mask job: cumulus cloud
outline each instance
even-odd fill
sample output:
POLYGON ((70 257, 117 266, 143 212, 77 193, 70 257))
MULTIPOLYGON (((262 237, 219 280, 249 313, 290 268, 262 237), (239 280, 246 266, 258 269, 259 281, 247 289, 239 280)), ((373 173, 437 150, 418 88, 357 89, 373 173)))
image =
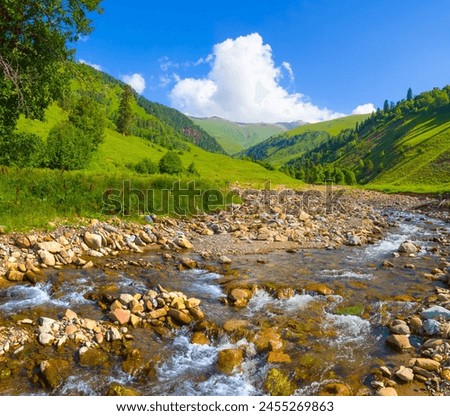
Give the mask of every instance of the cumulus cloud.
POLYGON ((90 66, 95 69, 99 71, 101 71, 101 66, 97 64, 91 63, 85 60, 81 59, 79 59, 78 62, 79 62, 86 65, 90 66))
POLYGON ((170 94, 173 106, 190 115, 203 117, 212 116, 218 116, 235 121, 250 122, 272 122, 295 121, 316 122, 339 117, 344 115, 312 104, 300 93, 288 93, 280 84, 283 68, 293 80, 292 68, 288 62, 283 62, 280 67, 276 66, 272 57, 272 51, 270 45, 264 44, 261 36, 257 32, 249 35, 227 40, 214 46, 213 52, 208 59, 211 69, 208 75, 204 78, 190 78, 178 79, 170 94))
POLYGON ((375 106, 371 103, 365 103, 367 104, 358 105, 352 112, 352 114, 356 115, 357 114, 369 114, 376 111, 376 110, 375 106))
POLYGON ((125 75, 121 77, 122 81, 131 86, 138 94, 142 94, 146 87, 146 83, 145 80, 141 74, 135 73, 136 74, 129 75, 125 75))

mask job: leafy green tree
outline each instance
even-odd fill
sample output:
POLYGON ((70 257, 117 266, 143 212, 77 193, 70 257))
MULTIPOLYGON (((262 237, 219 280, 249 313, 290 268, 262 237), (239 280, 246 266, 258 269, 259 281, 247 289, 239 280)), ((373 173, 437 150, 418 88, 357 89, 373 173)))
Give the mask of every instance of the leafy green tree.
POLYGON ((357 181, 355 172, 349 169, 346 169, 342 172, 344 172, 345 179, 345 183, 348 185, 356 185, 357 181))
POLYGON ((10 166, 20 168, 32 168, 40 166, 43 154, 44 143, 39 136, 31 133, 12 133, 4 136, 0 138, 0 165, 10 166))
POLYGON ((86 165, 90 158, 92 153, 92 145, 89 139, 82 130, 76 127, 69 122, 61 122, 51 129, 48 135, 47 142, 47 153, 48 167, 53 169, 70 170, 83 169, 86 165))
POLYGON ((135 165, 135 171, 141 174, 152 174, 157 173, 158 169, 158 167, 152 160, 148 158, 145 158, 135 165))
POLYGON ((102 12, 99 6, 100 0, 27 0, 15 1, 1 0, 0 6, 0 133, 7 134, 12 132, 21 113, 30 118, 42 119, 46 108, 51 102, 61 97, 68 84, 67 79, 68 74, 62 68, 64 63, 73 59, 74 50, 69 48, 67 44, 73 44, 82 36, 88 35, 92 31, 91 22, 87 15, 92 12, 102 12))
POLYGON ((389 101, 387 100, 385 100, 383 106, 383 112, 385 113, 389 112, 390 108, 389 101))
POLYGON ((69 117, 70 122, 84 133, 91 143, 93 149, 97 149, 98 146, 103 140, 106 121, 104 112, 101 109, 100 105, 95 102, 92 98, 83 95, 77 102, 74 107, 70 110, 69 117))
POLYGON ((133 98, 133 93, 132 88, 128 85, 126 85, 123 90, 118 112, 117 127, 118 132, 124 135, 130 135, 131 126, 133 114, 131 105, 133 98))
POLYGON ((159 169, 161 173, 176 174, 180 174, 183 170, 182 161, 177 153, 173 151, 169 151, 160 159, 159 164, 159 169))

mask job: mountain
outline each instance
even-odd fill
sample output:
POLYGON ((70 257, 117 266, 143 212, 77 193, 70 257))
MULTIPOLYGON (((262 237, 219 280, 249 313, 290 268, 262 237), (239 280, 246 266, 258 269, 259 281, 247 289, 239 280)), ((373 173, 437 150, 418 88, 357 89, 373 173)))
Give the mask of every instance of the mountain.
POLYGON ((289 160, 282 169, 298 178, 313 182, 320 181, 326 176, 343 178, 342 172, 352 175, 359 183, 366 184, 373 188, 392 191, 418 191, 423 192, 450 191, 450 85, 441 89, 437 88, 422 93, 408 100, 403 100, 394 105, 385 105, 383 110, 379 110, 354 128, 343 131, 296 158, 289 160))
POLYGON ((369 115, 352 115, 347 117, 311 124, 305 124, 280 134, 273 136, 266 140, 239 153, 239 156, 261 161, 268 162, 275 165, 280 166, 292 159, 297 158, 306 152, 313 149, 334 135, 345 129, 354 127, 358 123, 366 119, 369 115))
POLYGON ((271 136, 287 130, 290 128, 298 126, 301 122, 268 124, 270 123, 242 123, 229 121, 218 117, 201 118, 189 117, 193 122, 211 135, 216 138, 220 145, 230 154, 235 154, 241 151, 261 142, 271 136))

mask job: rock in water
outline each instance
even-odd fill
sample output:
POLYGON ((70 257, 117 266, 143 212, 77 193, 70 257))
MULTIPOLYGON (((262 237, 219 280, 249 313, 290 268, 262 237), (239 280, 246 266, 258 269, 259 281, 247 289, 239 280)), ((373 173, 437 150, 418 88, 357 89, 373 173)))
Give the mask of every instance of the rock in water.
POLYGON ((420 314, 422 318, 427 319, 434 319, 438 317, 442 317, 447 320, 450 319, 450 310, 438 305, 429 308, 425 310, 420 314))
POLYGON ((58 359, 49 359, 40 363, 40 369, 42 380, 46 386, 53 390, 60 386, 67 378, 70 374, 71 369, 71 365, 67 361, 58 359))
POLYGON ((407 335, 400 335, 394 334, 389 336, 386 340, 387 343, 393 347, 401 351, 412 348, 409 339, 407 335))
POLYGON ((416 253, 420 251, 420 247, 415 244, 412 242, 407 240, 400 244, 399 249, 398 247, 398 252, 409 254, 414 253, 416 253))
POLYGON ((378 395, 376 396, 398 396, 397 392, 394 388, 390 387, 386 387, 379 389, 376 394, 378 395))
POLYGON ((271 368, 268 373, 264 385, 264 387, 268 394, 272 396, 291 396, 295 391, 296 387, 294 383, 289 379, 287 375, 280 370, 276 368, 271 368))
POLYGON ((91 233, 87 231, 86 232, 84 236, 84 240, 87 246, 93 250, 97 250, 101 248, 102 246, 102 238, 100 235, 91 233))
POLYGON ((218 355, 217 368, 220 372, 227 374, 231 374, 235 368, 241 365, 243 361, 243 351, 240 349, 226 349, 219 351, 218 355))

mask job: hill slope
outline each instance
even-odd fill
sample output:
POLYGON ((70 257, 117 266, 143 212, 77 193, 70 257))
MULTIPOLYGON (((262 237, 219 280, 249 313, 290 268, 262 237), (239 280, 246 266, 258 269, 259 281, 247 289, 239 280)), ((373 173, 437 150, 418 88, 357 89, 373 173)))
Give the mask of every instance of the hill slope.
POLYGON ((230 154, 235 154, 239 152, 263 141, 269 137, 287 130, 285 126, 281 124, 253 123, 239 123, 226 120, 218 117, 202 118, 198 118, 190 117, 192 121, 217 139, 220 145, 230 154))
POLYGON ((358 123, 366 119, 369 115, 353 115, 350 116, 323 122, 299 126, 289 131, 272 137, 240 153, 240 156, 245 156, 255 160, 259 160, 271 163, 278 166, 282 165, 292 159, 297 158, 306 152, 313 149, 334 135, 347 128, 352 128, 358 123))

